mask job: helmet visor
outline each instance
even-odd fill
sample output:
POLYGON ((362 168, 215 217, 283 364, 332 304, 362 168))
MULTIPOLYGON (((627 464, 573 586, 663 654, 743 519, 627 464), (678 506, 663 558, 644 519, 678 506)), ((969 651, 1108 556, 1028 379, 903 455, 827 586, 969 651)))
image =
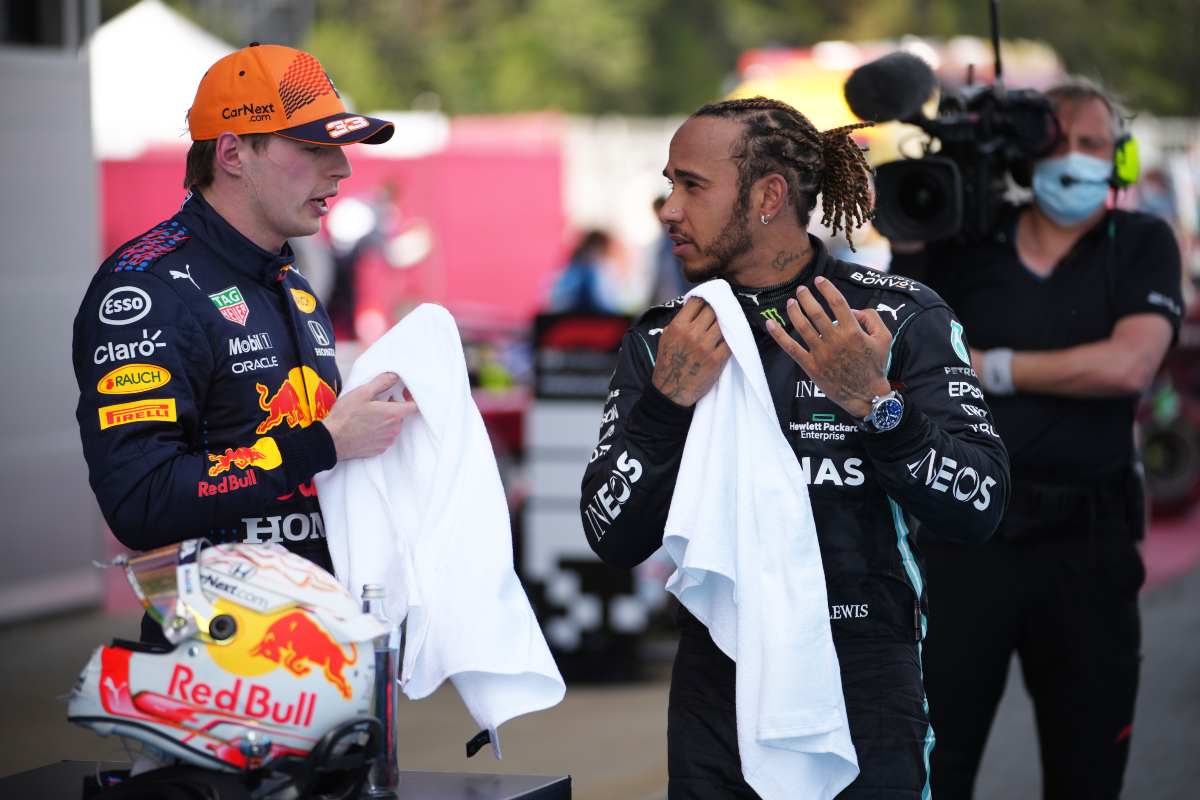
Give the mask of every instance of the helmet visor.
POLYGON ((127 578, 135 594, 149 615, 162 626, 169 641, 176 642, 185 635, 192 634, 204 641, 210 641, 209 633, 212 611, 199 590, 197 564, 199 550, 208 543, 201 540, 190 540, 160 548, 127 559, 124 566, 127 578), (193 592, 180 596, 180 580, 191 581, 193 592))
POLYGON ((160 548, 129 558, 125 565, 126 576, 134 592, 150 616, 160 623, 175 612, 179 598, 177 578, 177 570, 179 563, 179 544, 160 548))

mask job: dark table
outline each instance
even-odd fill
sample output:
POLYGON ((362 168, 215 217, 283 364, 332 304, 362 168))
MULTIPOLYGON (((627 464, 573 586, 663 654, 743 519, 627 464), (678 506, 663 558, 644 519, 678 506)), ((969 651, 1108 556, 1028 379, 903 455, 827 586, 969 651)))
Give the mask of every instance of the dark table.
MULTIPOLYGON (((401 771, 400 800, 571 800, 571 777, 401 771)), ((96 772, 97 762, 64 761, 0 778, 0 798, 7 800, 60 800, 73 800, 81 796, 83 779, 96 772)), ((115 769, 129 766, 115 763, 99 763, 100 769, 115 769)))

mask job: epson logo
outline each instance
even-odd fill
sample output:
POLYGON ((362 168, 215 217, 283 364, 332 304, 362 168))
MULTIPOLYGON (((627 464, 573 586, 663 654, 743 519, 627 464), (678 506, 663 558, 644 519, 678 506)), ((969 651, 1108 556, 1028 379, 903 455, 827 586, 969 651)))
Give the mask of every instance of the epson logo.
POLYGON ((273 349, 269 333, 260 333, 250 334, 244 337, 237 337, 229 339, 229 355, 233 356, 273 349))
POLYGON ((131 286, 123 286, 114 289, 107 293, 100 303, 99 314, 99 320, 105 324, 114 325, 128 325, 141 319, 149 313, 151 306, 151 299, 145 291, 137 287, 131 286))
POLYGON ((958 381, 950 381, 948 384, 948 393, 951 398, 967 397, 971 397, 982 400, 984 396, 982 390, 968 382, 958 381))

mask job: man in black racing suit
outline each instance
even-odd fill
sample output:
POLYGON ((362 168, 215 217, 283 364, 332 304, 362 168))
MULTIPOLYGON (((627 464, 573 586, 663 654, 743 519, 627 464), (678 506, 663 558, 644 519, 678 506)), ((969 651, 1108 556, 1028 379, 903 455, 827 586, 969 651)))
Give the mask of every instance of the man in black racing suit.
MULTIPOLYGON (((689 280, 729 279, 755 335, 779 420, 807 479, 826 578, 830 618, 860 775, 841 797, 928 797, 929 755, 934 743, 923 690, 920 658, 925 626, 923 577, 906 517, 917 518, 926 534, 962 542, 983 541, 993 532, 1005 508, 1008 483, 1007 455, 994 430, 958 323, 945 303, 924 285, 835 260, 805 229, 818 186, 834 216, 853 207, 832 173, 866 180, 859 150, 844 130, 818 134, 803 116, 788 106, 759 98, 704 106, 676 132, 666 173, 674 185, 663 214, 689 280), (867 362, 876 363, 878 394, 894 387, 903 406, 898 424, 885 430, 865 431, 859 422, 877 406, 852 373, 868 373, 867 362), (809 346, 798 355, 795 334, 809 346), (838 346, 842 333, 856 338, 838 346), (858 361, 854 349, 872 354, 858 361)), ((659 548, 695 401, 711 386, 728 356, 713 314, 699 299, 678 300, 648 310, 625 335, 596 446, 582 482, 581 515, 590 546, 606 563, 630 569, 659 548)), ((670 798, 756 797, 741 776, 734 711, 734 664, 712 643, 706 628, 684 609, 679 610, 681 637, 672 676, 668 733, 670 798)), ((796 681, 804 681, 804 664, 797 663, 796 681)))

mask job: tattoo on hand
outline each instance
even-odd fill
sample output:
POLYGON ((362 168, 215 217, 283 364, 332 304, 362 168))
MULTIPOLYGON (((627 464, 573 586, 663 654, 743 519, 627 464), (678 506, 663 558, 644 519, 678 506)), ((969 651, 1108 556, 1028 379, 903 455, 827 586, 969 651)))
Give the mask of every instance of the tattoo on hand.
POLYGON ((870 349, 864 346, 859 355, 849 351, 842 352, 834 362, 828 365, 827 377, 832 384, 841 388, 846 394, 848 399, 870 400, 873 395, 871 388, 874 379, 871 374, 872 356, 870 349))
POLYGON ((668 370, 663 380, 662 394, 678 403, 682 395, 680 384, 688 359, 683 353, 676 351, 668 354, 668 370))

